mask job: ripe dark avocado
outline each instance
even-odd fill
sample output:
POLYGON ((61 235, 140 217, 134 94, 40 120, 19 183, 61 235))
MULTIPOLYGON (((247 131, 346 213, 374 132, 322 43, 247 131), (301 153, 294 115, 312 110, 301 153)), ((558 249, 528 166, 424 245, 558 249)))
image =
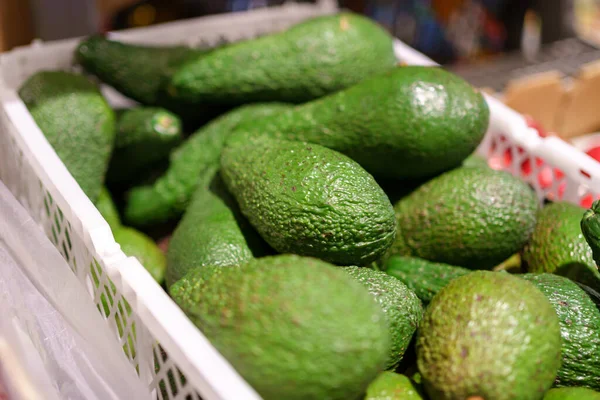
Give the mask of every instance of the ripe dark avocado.
POLYGON ((356 161, 377 178, 408 179, 418 179, 429 178, 452 168, 458 167, 478 146, 487 130, 489 119, 489 109, 482 95, 461 78, 437 67, 410 66, 394 68, 386 72, 365 80, 345 90, 299 106, 277 115, 257 121, 240 124, 229 141, 242 140, 261 135, 283 139, 316 143, 343 153, 356 161))
POLYGON ((96 86, 83 75, 61 71, 42 71, 31 76, 20 88, 19 94, 39 127, 71 174, 92 202, 96 201, 103 185, 115 137, 115 115, 96 86))
POLYGON ((171 78, 169 90, 172 97, 189 102, 202 102, 228 104, 234 105, 253 102, 278 101, 296 103, 308 101, 353 85, 368 77, 393 67, 397 61, 393 51, 392 38, 385 30, 370 19, 356 14, 342 13, 337 15, 317 17, 300 23, 283 32, 233 44, 187 62, 171 78))
POLYGON ((382 256, 394 240, 395 224, 393 209, 386 195, 371 176, 358 164, 342 154, 318 145, 299 142, 259 138, 224 148, 221 159, 221 172, 228 189, 236 199, 242 212, 267 243, 280 253, 290 253, 316 257, 339 265, 366 265, 382 256))
POLYGON ((342 269, 366 287, 383 309, 389 327, 391 342, 390 354, 386 369, 393 369, 401 361, 418 326, 423 314, 423 308, 420 300, 406 285, 383 272, 364 267, 351 267, 342 267, 342 269))
POLYGON ((521 250, 530 237, 535 225, 537 211, 539 206, 537 197, 527 184, 506 172, 485 168, 460 167, 432 179, 395 204, 395 208, 398 230, 395 242, 387 256, 396 255, 414 256, 433 261, 474 269, 490 269, 521 250))
POLYGON ((468 274, 471 270, 464 268, 440 263, 436 263, 415 257, 392 256, 386 262, 383 268, 385 273, 401 281, 414 291, 419 298, 424 304, 428 304, 436 294, 452 280, 461 276, 468 274))
POLYGON ((146 226, 167 221, 179 217, 184 213, 199 182, 206 176, 210 179, 218 167, 222 149, 226 138, 234 127, 243 121, 254 120, 286 110, 292 106, 282 103, 258 103, 243 106, 235 109, 214 120, 194 133, 183 143, 171 153, 169 166, 165 173, 156 180, 152 185, 135 187, 129 192, 125 213, 125 220, 135 226, 146 226))
POLYGON ((423 398, 411 380, 406 376, 392 372, 384 371, 369 385, 364 400, 423 400, 423 398))
POLYGON ((530 282, 504 272, 476 271, 452 281, 437 294, 427 308, 419 330, 416 345, 418 366, 431 399, 462 400, 470 397, 499 400, 530 400, 541 399, 553 383, 561 361, 561 340, 559 322, 553 307, 541 291, 530 282))
POLYGON ((258 393, 266 400, 336 399, 343 400, 359 398, 385 365, 389 354, 389 338, 385 317, 380 307, 365 288, 342 270, 320 260, 292 255, 281 255, 253 260, 243 265, 224 268, 200 268, 191 271, 170 289, 174 300, 220 352, 258 393))
POLYGON ((548 299, 553 306, 558 316, 561 330, 562 342, 562 364, 555 381, 555 387, 575 386, 586 387, 596 390, 600 390, 600 312, 587 293, 575 283, 567 278, 556 275, 544 273, 545 274, 526 274, 520 276, 535 285, 548 299))
POLYGON ((582 229, 585 232, 582 219, 585 209, 577 205, 564 202, 557 202, 546 205, 538 213, 536 226, 530 240, 524 248, 522 257, 527 267, 527 272, 538 273, 546 272, 565 276, 593 287, 597 290, 600 276, 593 258, 592 250, 586 241, 582 229))

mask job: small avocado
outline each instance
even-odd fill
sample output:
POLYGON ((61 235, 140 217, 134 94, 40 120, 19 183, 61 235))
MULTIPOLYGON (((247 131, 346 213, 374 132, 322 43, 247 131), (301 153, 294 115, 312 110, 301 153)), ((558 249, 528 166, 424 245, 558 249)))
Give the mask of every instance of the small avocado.
POLYGON ((468 274, 471 270, 464 268, 440 263, 436 263, 415 257, 392 256, 386 262, 383 268, 385 273, 401 281, 414 291, 419 298, 424 304, 428 304, 436 294, 452 280, 461 276, 468 274))
POLYGON ((121 246, 121 250, 129 257, 136 257, 139 261, 160 285, 164 282, 167 264, 165 255, 158 247, 152 239, 143 233, 129 227, 121 227, 113 230, 114 239, 121 246))
POLYGON ((183 141, 182 126, 179 117, 163 108, 153 107, 140 107, 117 111, 117 118, 115 148, 109 166, 106 179, 109 184, 125 184, 133 182, 159 162, 167 158, 171 150, 183 141))
POLYGON ((300 23, 282 32, 232 44, 191 60, 178 69, 172 77, 169 90, 172 97, 193 103, 202 102, 238 105, 245 103, 271 101, 298 103, 308 101, 350 86, 368 77, 393 67, 397 62, 393 49, 392 36, 371 19, 360 15, 345 12, 340 14, 317 17, 300 23))
POLYGON ((600 390, 600 311, 585 291, 572 281, 564 277, 551 274, 544 273, 542 274, 525 274, 520 276, 532 283, 545 295, 553 306, 559 318, 562 340, 562 364, 555 381, 555 387, 576 386, 587 387, 596 390, 600 390))
POLYGON ((368 385, 382 370, 388 360, 390 340, 385 317, 379 305, 362 285, 340 269, 320 260, 292 255, 278 255, 253 260, 239 266, 194 269, 171 287, 171 294, 173 299, 219 351, 257 392, 266 400, 336 399, 343 400, 358 398, 365 393, 368 385))
POLYGON ((575 387, 567 387, 565 388, 555 388, 548 391, 544 396, 543 400, 600 400, 600 393, 587 388, 575 387))
POLYGON ((119 214, 117 209, 113 201, 110 193, 106 187, 102 187, 99 195, 97 200, 95 204, 98 210, 103 217, 107 222, 112 230, 114 230, 121 227, 121 222, 119 214))
POLYGON ((459 167, 427 182, 394 205, 398 230, 395 241, 387 256, 395 255, 414 256, 437 262, 474 269, 491 269, 523 248, 534 230, 539 203, 535 193, 527 184, 506 172, 485 168, 459 167))
POLYGON ((600 274, 598 271, 598 266, 600 263, 600 201, 595 201, 590 209, 585 211, 581 220, 580 225, 581 230, 586 241, 592 251, 592 256, 595 264, 593 269, 587 257, 585 268, 578 265, 578 268, 572 268, 568 269, 565 275, 572 279, 587 285, 600 292, 600 274))
POLYGON ((226 138, 234 127, 243 121, 254 120, 289 109, 292 106, 282 103, 258 103, 243 106, 235 109, 212 121, 195 132, 171 153, 168 168, 152 185, 135 187, 129 192, 124 217, 127 222, 135 226, 146 226, 167 221, 179 217, 184 213, 197 186, 198 182, 204 180, 203 176, 212 177, 219 164, 221 152, 226 138))
POLYGON ((544 206, 538 213, 536 226, 530 240, 523 249, 522 257, 528 272, 537 273, 545 272, 565 276, 596 288, 600 287, 596 282, 600 282, 600 276, 593 258, 593 253, 582 232, 582 219, 585 209, 574 204, 563 202, 555 202, 544 206))
POLYGON ((291 141, 258 138, 224 148, 221 159, 222 176, 229 190, 236 199, 242 212, 267 243, 279 253, 289 253, 320 258, 326 261, 341 265, 366 265, 382 256, 394 240, 395 232, 394 212, 388 198, 372 177, 357 163, 340 153, 318 145, 291 141))
POLYGON ((489 124, 489 109, 483 96, 464 80, 439 67, 406 66, 395 68, 365 80, 347 89, 298 106, 287 111, 258 121, 252 121, 240 124, 228 140, 232 142, 262 135, 274 138, 315 143, 343 153, 356 161, 377 179, 423 180, 459 166, 477 147, 483 138, 489 124))
POLYGON ((392 372, 384 371, 369 385, 364 400, 423 400, 423 398, 411 380, 406 376, 392 372))
POLYGON ((402 359, 417 328, 423 315, 423 308, 420 300, 405 284, 383 272, 364 267, 356 267, 352 266, 341 268, 366 287, 382 308, 387 319, 392 343, 390 355, 386 369, 394 369, 402 359))
POLYGON ((115 115, 95 84, 82 75, 63 71, 42 71, 32 75, 20 88, 19 94, 42 132, 68 170, 91 201, 95 204, 103 185, 115 138, 115 115))
POLYGON ((559 321, 554 309, 544 294, 531 283, 516 276, 504 272, 474 271, 467 275, 454 279, 435 296, 427 308, 419 330, 416 344, 418 368, 422 375, 426 390, 432 399, 463 400, 469 398, 478 398, 500 400, 540 400, 553 383, 561 362, 561 338, 559 321))

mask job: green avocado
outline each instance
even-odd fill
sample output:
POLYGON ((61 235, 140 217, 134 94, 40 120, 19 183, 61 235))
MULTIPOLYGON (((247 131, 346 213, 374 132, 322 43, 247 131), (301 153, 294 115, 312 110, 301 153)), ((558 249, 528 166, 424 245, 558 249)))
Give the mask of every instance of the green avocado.
POLYGON ((97 199, 103 185, 115 137, 115 115, 97 87, 83 75, 61 71, 41 71, 31 76, 20 88, 19 94, 35 121, 66 167, 84 192, 94 204, 97 199))
POLYGON ((98 210, 102 216, 107 222, 112 230, 114 230, 121 227, 121 222, 119 214, 117 209, 113 201, 110 193, 106 187, 102 187, 99 195, 97 200, 95 204, 98 210))
POLYGON ((561 363, 561 337, 559 321, 554 309, 543 293, 530 282, 504 272, 476 271, 453 280, 437 294, 427 308, 419 330, 416 344, 418 368, 422 375, 426 390, 432 399, 462 400, 478 398, 500 400, 541 400, 544 394, 552 385, 561 363))
POLYGON ((188 102, 204 102, 236 105, 253 102, 278 101, 296 103, 308 101, 350 86, 368 77, 393 67, 396 63, 391 36, 385 30, 370 19, 359 15, 345 12, 337 15, 316 17, 298 24, 283 32, 232 44, 206 55, 202 55, 186 63, 176 71, 171 80, 169 90, 172 97, 188 102))
POLYGON ((136 257, 139 261, 160 285, 164 282, 167 264, 165 255, 158 247, 152 239, 143 233, 129 227, 121 227, 113 230, 114 239, 121 246, 121 250, 129 257, 136 257))
POLYGON ((382 370, 388 358, 390 342, 384 313, 365 288, 342 270, 320 260, 292 255, 280 255, 252 260, 240 266, 194 269, 171 287, 171 294, 173 299, 219 351, 257 392, 266 400, 337 399, 341 400, 356 399, 363 395, 369 384, 382 370))
POLYGON ((392 256, 386 262, 383 269, 387 274, 401 281, 414 291, 419 298, 424 304, 428 304, 436 294, 452 280, 461 276, 468 274, 472 271, 465 268, 439 263, 432 262, 415 257, 392 256))
POLYGON ((576 269, 572 267, 566 271, 565 276, 587 285, 598 291, 600 290, 600 274, 598 271, 598 266, 600 263, 600 219, 599 215, 600 207, 600 200, 593 203, 591 208, 585 211, 580 222, 580 227, 584 237, 589 246, 592 251, 592 256, 595 263, 594 267, 591 266, 587 258, 585 268, 578 264, 576 269))
POLYGON ((239 125, 228 141, 244 141, 251 137, 263 135, 275 138, 314 143, 336 150, 352 158, 377 178, 406 179, 421 179, 428 178, 460 165, 478 146, 487 130, 489 119, 489 110, 483 96, 464 80, 438 67, 407 66, 394 68, 386 72, 365 80, 347 89, 296 107, 285 112, 257 121, 252 121, 239 125))
POLYGON ((411 380, 406 376, 392 372, 384 371, 369 385, 364 400, 423 400, 423 398, 411 380))
POLYGON ((235 109, 214 120, 194 133, 182 144, 172 151, 168 168, 152 185, 135 187, 129 192, 125 212, 125 220, 129 223, 136 226, 146 226, 167 221, 179 217, 184 213, 199 182, 203 180, 204 175, 212 177, 219 164, 221 152, 226 138, 234 127, 244 121, 251 121, 289 109, 292 106, 282 103, 258 103, 243 106, 235 109))
POLYGON ((600 393, 587 388, 573 387, 569 387, 567 388, 555 388, 548 391, 544 396, 543 400, 600 400, 600 393))
POLYGON ((349 266, 341 268, 366 287, 383 309, 389 326, 391 341, 391 351, 386 369, 394 369, 402 359, 417 328, 423 315, 423 308, 420 300, 405 284, 383 272, 374 270, 370 268, 349 266))
POLYGON ((537 197, 528 185, 517 178, 506 172, 485 168, 459 167, 427 182, 395 204, 395 208, 398 230, 395 242, 387 256, 396 255, 415 256, 432 261, 474 269, 491 269, 520 250, 529 239, 535 226, 536 214, 539 206, 537 197))
POLYGON ((560 387, 581 386, 600 391, 600 311, 585 291, 572 281, 559 275, 545 274, 526 274, 520 276, 535 285, 548 299, 553 306, 558 316, 561 330, 562 342, 562 365, 558 372, 555 382, 555 386, 560 387))
POLYGON ((229 190, 236 199, 242 212, 267 243, 278 252, 312 256, 340 265, 366 265, 382 256, 394 240, 395 224, 393 209, 386 195, 371 176, 353 160, 333 150, 315 144, 259 138, 245 143, 224 148, 221 159, 222 176, 229 190))

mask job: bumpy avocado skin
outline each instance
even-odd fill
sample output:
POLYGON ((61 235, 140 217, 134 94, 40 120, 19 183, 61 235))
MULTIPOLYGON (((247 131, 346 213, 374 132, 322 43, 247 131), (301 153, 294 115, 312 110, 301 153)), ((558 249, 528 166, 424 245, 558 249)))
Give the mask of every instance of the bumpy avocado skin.
POLYGON ((415 257, 392 256, 386 262, 383 268, 385 273, 399 280, 408 286, 419 298, 424 304, 428 304, 436 294, 452 280, 461 276, 468 274, 471 270, 464 268, 440 263, 436 263, 415 257))
POLYGON ((459 166, 476 148, 483 138, 489 124, 489 109, 482 95, 462 79, 440 68, 416 66, 394 68, 386 72, 365 80, 347 89, 299 106, 286 112, 260 121, 246 123, 238 127, 230 140, 243 140, 250 136, 265 135, 276 138, 314 143, 336 150, 352 158, 377 178, 406 179, 425 179, 459 166))
POLYGON ((499 400, 517 400, 541 399, 553 383, 561 361, 561 341, 559 321, 553 307, 543 294, 530 282, 505 272, 476 271, 452 281, 435 296, 426 310, 417 338, 417 364, 425 383, 426 390, 432 399, 466 399, 471 396, 499 400))
POLYGON ((587 388, 573 387, 569 387, 567 388, 555 388, 548 391, 542 400, 600 400, 600 393, 587 388))
POLYGON ((369 386, 364 400, 422 400, 423 398, 409 378, 403 375, 387 371, 380 374, 369 386))
POLYGON ((357 399, 383 368, 389 355, 389 338, 385 317, 380 307, 364 287, 338 268, 319 260, 291 255, 280 255, 253 260, 244 265, 224 268, 200 268, 191 271, 173 286, 171 292, 173 299, 245 379, 265 400, 276 399, 357 399))
POLYGON ((242 212, 268 244, 280 253, 290 253, 316 257, 339 265, 366 265, 382 256, 394 240, 395 224, 393 209, 386 195, 371 176, 354 161, 339 153, 321 146, 307 143, 260 138, 224 148, 221 160, 222 175, 229 190, 235 197, 242 212))
POLYGON ((93 203, 97 200, 103 184, 113 146, 115 135, 115 117, 114 113, 96 86, 83 75, 62 71, 42 71, 31 76, 19 90, 19 94, 39 127, 71 174, 93 203))
POLYGON ((336 15, 313 18, 298 24, 283 32, 233 44, 186 63, 172 77, 170 91, 172 96, 189 102, 204 101, 211 103, 238 104, 266 101, 304 102, 353 85, 368 77, 393 67, 397 61, 393 51, 392 38, 384 29, 366 17, 349 13, 341 13, 336 15))
POLYGON ((405 284, 383 272, 374 270, 370 268, 350 266, 342 269, 367 288, 381 306, 386 316, 389 327, 392 342, 390 354, 386 369, 393 369, 401 360, 423 316, 423 308, 420 300, 405 284))
POLYGON ((544 273, 542 274, 526 274, 521 277, 533 283, 548 299, 553 306, 559 318, 562 340, 562 364, 555 381, 555 387, 586 387, 596 390, 600 390, 600 312, 587 293, 571 280, 557 275, 544 273))
POLYGON ((414 256, 437 262, 474 269, 490 269, 521 250, 530 237, 535 225, 536 215, 539 205, 536 195, 527 184, 506 172, 483 168, 460 167, 432 179, 395 204, 398 231, 394 244, 386 256, 397 255, 414 256))
POLYGON ((194 133, 183 143, 171 153, 169 166, 166 172, 151 185, 134 187, 128 194, 128 200, 125 211, 125 220, 135 226, 146 226, 167 221, 181 216, 186 209, 199 182, 206 176, 212 176, 218 167, 222 149, 227 137, 234 127, 243 121, 254 120, 289 109, 292 106, 282 103, 257 103, 239 107, 214 120, 194 133))

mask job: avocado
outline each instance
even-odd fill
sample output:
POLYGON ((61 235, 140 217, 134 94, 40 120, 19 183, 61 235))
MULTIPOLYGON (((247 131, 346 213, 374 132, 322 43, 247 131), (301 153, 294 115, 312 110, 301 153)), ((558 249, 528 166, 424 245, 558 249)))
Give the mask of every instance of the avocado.
POLYGON ((102 81, 124 95, 144 105, 164 107, 195 123, 210 119, 222 111, 222 107, 216 107, 205 104, 200 105, 187 103, 170 97, 166 90, 169 80, 174 72, 188 60, 203 57, 215 49, 197 49, 182 45, 172 46, 155 46, 127 43, 108 39, 106 36, 96 34, 88 37, 80 42, 75 52, 75 58, 85 71, 94 75, 102 81))
POLYGON ((538 200, 535 194, 527 184, 506 172, 485 168, 460 167, 443 174, 427 182, 395 204, 398 232, 394 243, 387 256, 396 255, 414 256, 433 261, 474 269, 490 269, 522 249, 534 229, 538 207, 538 200))
POLYGON ((463 161, 462 166, 467 167, 480 167, 489 168, 489 166, 488 162, 486 158, 476 153, 473 153, 463 161))
POLYGON ((374 270, 370 268, 349 266, 341 268, 368 289, 371 294, 377 301, 383 310, 387 320, 391 339, 391 345, 390 354, 386 369, 394 369, 401 360, 419 324, 423 314, 423 308, 420 300, 405 284, 383 272, 374 270))
POLYGON ((380 307, 365 288, 342 270, 320 260, 292 255, 279 255, 252 260, 239 266, 194 269, 171 287, 172 298, 198 327, 216 348, 265 400, 336 399, 344 400, 359 398, 365 391, 368 385, 382 370, 388 358, 390 342, 385 317, 380 307))
POLYGON ((437 67, 408 66, 394 68, 386 72, 365 80, 352 87, 259 121, 251 121, 239 125, 228 141, 245 141, 249 137, 261 135, 282 139, 315 143, 338 151, 352 158, 377 178, 404 179, 425 179, 460 165, 479 145, 487 129, 489 120, 489 109, 482 95, 461 78, 437 67))
POLYGON ((170 82, 169 92, 173 98, 189 102, 203 102, 235 105, 253 102, 278 101, 296 103, 308 101, 353 85, 368 77, 393 67, 396 63, 391 36, 381 27, 367 17, 349 13, 317 17, 298 24, 283 32, 228 45, 207 55, 202 55, 186 63, 174 73, 170 82))
POLYGON ((543 207, 538 213, 536 226, 530 240, 524 248, 522 256, 529 272, 540 273, 545 272, 566 275, 570 269, 582 268, 597 269, 594 261, 592 252, 585 239, 580 225, 585 209, 573 204, 565 202, 554 202, 543 207))
POLYGON ((20 88, 19 94, 38 126, 86 195, 94 203, 100 194, 112 149, 115 136, 115 115, 96 86, 85 77, 74 73, 61 71, 41 71, 31 76, 20 88))
POLYGON ((600 218, 598 213, 600 210, 600 201, 597 200, 593 203, 591 208, 585 211, 580 223, 580 227, 584 237, 589 246, 592 251, 592 256, 595 264, 595 268, 592 268, 589 264, 589 260, 586 264, 586 268, 578 268, 579 273, 572 273, 569 271, 568 275, 570 278, 590 286, 596 291, 600 291, 600 274, 598 271, 598 266, 600 263, 600 218), (572 275, 576 275, 575 279, 572 275))
POLYGON ((600 400, 600 393, 587 388, 573 387, 569 387, 567 388, 555 388, 548 391, 544 396, 543 400, 600 400))
POLYGON ((111 184, 122 184, 134 181, 157 163, 166 158, 172 149, 181 143, 183 139, 181 122, 178 116, 162 108, 141 106, 119 111, 117 115, 115 147, 109 166, 106 179, 111 184))
POLYGON ((117 209, 113 201, 110 193, 106 187, 102 187, 98 198, 95 203, 98 210, 102 216, 107 222, 112 230, 114 230, 121 227, 121 222, 119 214, 117 209))
POLYGON ((292 106, 282 103, 258 103, 239 107, 216 119, 194 133, 183 143, 171 152, 169 165, 165 173, 158 178, 152 185, 134 187, 129 193, 124 215, 127 222, 135 226, 146 226, 167 221, 181 216, 187 207, 199 181, 203 181, 202 175, 212 176, 219 163, 222 148, 226 138, 232 129, 241 122, 247 120, 254 120, 286 110, 292 106))
POLYGON ((422 400, 423 398, 411 380, 406 376, 392 372, 384 371, 369 385, 364 400, 422 400))
POLYGON ((333 150, 314 144, 262 138, 258 138, 223 149, 221 159, 221 172, 228 189, 236 199, 242 212, 267 243, 278 252, 312 256, 340 265, 365 265, 379 258, 393 242, 395 234, 395 223, 393 209, 386 195, 371 176, 353 160, 333 150))
POLYGON ((555 387, 583 386, 596 390, 600 390, 600 311, 586 293, 574 282, 566 278, 551 274, 525 274, 520 276, 534 284, 548 299, 553 306, 559 318, 562 340, 562 364, 555 381, 555 387))
POLYGON ((426 390, 432 399, 457 399, 477 398, 500 400, 517 399, 521 400, 540 399, 552 385, 560 365, 561 355, 561 340, 559 322, 553 307, 541 291, 528 281, 504 272, 474 271, 467 275, 454 279, 435 296, 427 308, 419 330, 416 344, 418 368, 422 375, 426 390))
POLYGON ((419 298, 424 304, 428 304, 436 294, 452 280, 461 276, 468 274, 471 270, 464 268, 440 263, 436 263, 415 257, 392 256, 386 262, 383 268, 385 273, 399 280, 408 286, 419 298))
POLYGON ((189 206, 182 219, 177 226, 170 241, 167 253, 167 288, 181 278, 191 269, 208 266, 226 266, 242 264, 252 258, 265 255, 267 246, 241 214, 235 200, 228 192, 219 175, 215 174, 208 183, 199 185, 189 206))
POLYGON ((164 282, 167 264, 165 255, 158 247, 152 239, 143 233, 129 227, 121 227, 112 231, 116 242, 120 244, 122 252, 129 257, 136 257, 157 282, 161 284, 164 282))

